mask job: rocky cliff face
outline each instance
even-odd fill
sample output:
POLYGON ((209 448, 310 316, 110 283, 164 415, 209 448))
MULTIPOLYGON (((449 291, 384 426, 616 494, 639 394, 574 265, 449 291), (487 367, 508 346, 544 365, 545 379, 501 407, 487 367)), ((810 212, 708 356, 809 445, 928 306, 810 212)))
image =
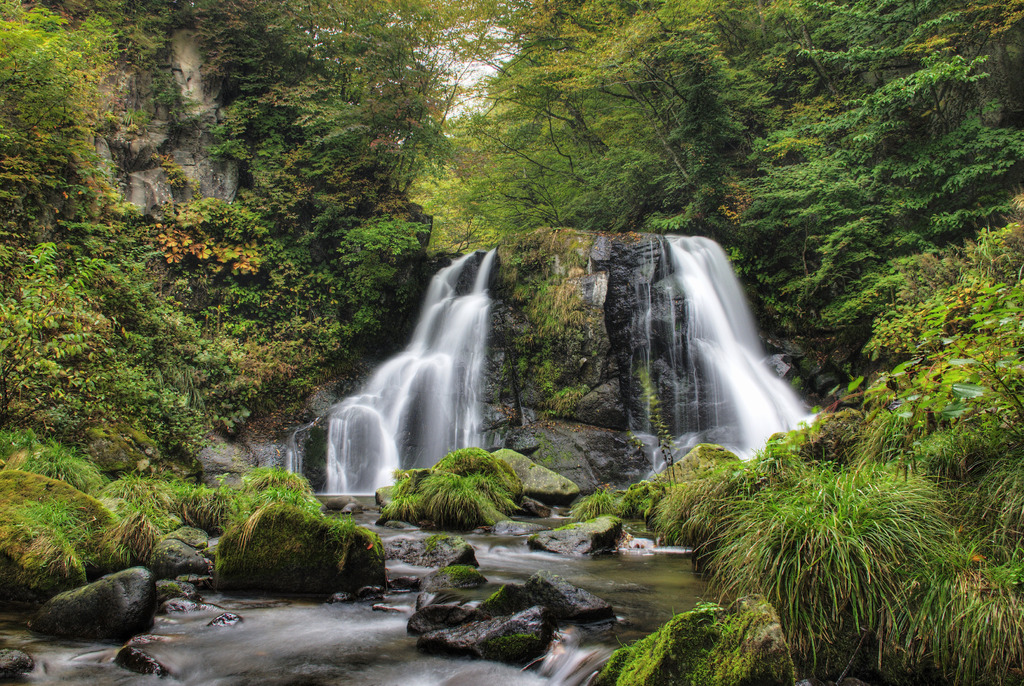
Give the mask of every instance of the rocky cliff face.
POLYGON ((210 152, 215 142, 213 130, 221 120, 222 100, 219 80, 204 73, 204 62, 195 32, 179 29, 172 35, 164 62, 153 72, 127 70, 117 73, 108 87, 111 99, 117 103, 115 110, 123 112, 118 130, 96 140, 97 153, 107 161, 124 197, 144 214, 156 214, 167 203, 188 201, 196 196, 217 198, 229 202, 233 200, 239 186, 239 173, 236 162, 215 160, 210 152))

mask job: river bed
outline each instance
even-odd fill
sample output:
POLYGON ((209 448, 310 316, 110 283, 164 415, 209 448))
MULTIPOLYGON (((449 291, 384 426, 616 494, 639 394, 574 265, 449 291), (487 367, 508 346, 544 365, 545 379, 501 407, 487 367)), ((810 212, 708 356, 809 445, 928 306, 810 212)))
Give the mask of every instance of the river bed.
MULTIPOLYGON (((474 546, 480 566, 489 583, 479 589, 457 593, 468 600, 482 600, 504 583, 522 582, 539 569, 551 571, 611 602, 618 620, 571 629, 555 675, 546 676, 514 666, 469 659, 425 655, 416 650, 416 638, 405 631, 416 600, 416 593, 390 595, 383 601, 327 604, 320 598, 276 595, 202 592, 206 601, 243 616, 242 623, 224 628, 205 625, 221 611, 158 617, 151 633, 169 637, 167 641, 146 646, 148 651, 171 671, 171 677, 143 676, 129 672, 112 663, 118 644, 63 640, 34 634, 25 628, 32 609, 25 606, 0 606, 0 647, 23 649, 34 657, 37 668, 20 683, 85 685, 108 684, 172 684, 232 686, 255 684, 270 686, 323 686, 339 684, 423 686, 452 686, 482 684, 493 686, 567 683, 575 662, 596 651, 600 655, 653 631, 676 613, 694 608, 704 590, 703 582, 693 573, 688 555, 678 549, 626 552, 590 558, 562 556, 528 550, 525 536, 499 536, 483 533, 462 535, 474 546), (391 611, 373 610, 374 604, 388 607, 391 611)), ((361 524, 388 538, 398 535, 428 536, 432 531, 385 529, 374 524, 375 512, 354 515, 361 524)), ((424 576, 432 570, 389 560, 389 574, 424 576)), ((566 520, 523 520, 558 526, 566 520)), ((642 523, 637 523, 632 535, 643 537, 642 523)))

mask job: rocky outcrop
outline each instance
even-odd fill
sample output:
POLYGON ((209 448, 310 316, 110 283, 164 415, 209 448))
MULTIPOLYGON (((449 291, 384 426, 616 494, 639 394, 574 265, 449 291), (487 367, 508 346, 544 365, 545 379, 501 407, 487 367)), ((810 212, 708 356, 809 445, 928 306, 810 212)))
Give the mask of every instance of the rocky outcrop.
POLYGON ((480 610, 495 615, 508 615, 535 606, 548 608, 556 619, 583 622, 595 621, 613 618, 614 612, 610 603, 585 590, 575 586, 559 576, 546 571, 539 571, 530 577, 524 585, 508 584, 504 585, 480 605, 480 610))
POLYGON ((532 535, 528 540, 528 544, 531 549, 567 555, 591 555, 612 552, 616 549, 618 541, 622 534, 622 521, 616 517, 610 516, 603 516, 585 522, 573 524, 561 528, 532 535))
POLYGON ((707 475, 721 466, 740 463, 740 458, 733 453, 720 446, 712 444, 698 444, 670 467, 655 477, 655 481, 665 483, 681 483, 697 479, 707 475))
POLYGON ((537 464, 528 458, 512 450, 504 449, 494 452, 494 456, 510 466, 523 483, 523 492, 525 496, 552 505, 567 505, 580 495, 580 489, 575 483, 552 470, 537 464))
POLYGON ((435 534, 425 539, 408 536, 396 536, 383 542, 386 559, 396 559, 414 565, 428 567, 446 567, 452 565, 463 565, 478 566, 473 547, 460 537, 446 534, 435 534))
POLYGON ((722 684, 756 684, 760 686, 791 686, 794 682, 794 669, 789 647, 776 612, 762 597, 740 599, 728 612, 715 605, 705 605, 695 610, 677 615, 655 633, 631 645, 618 649, 593 683, 597 686, 715 686, 722 684))
POLYGON ((215 576, 217 589, 262 590, 296 593, 330 594, 337 591, 353 592, 364 586, 386 586, 383 548, 376 534, 343 520, 329 519, 309 514, 293 506, 281 503, 267 507, 254 525, 235 525, 225 532, 218 544, 215 576))
POLYGON ((512 663, 523 663, 541 655, 545 652, 556 627, 553 617, 545 608, 534 607, 513 615, 484 621, 472 622, 456 627, 433 631, 421 635, 417 641, 417 648, 424 652, 436 654, 465 655, 512 663))
POLYGON ((112 574, 80 588, 62 593, 47 601, 29 623, 29 628, 43 634, 80 639, 125 639, 135 634, 145 632, 152 626, 157 607, 157 596, 154 577, 147 568, 136 567, 112 574))

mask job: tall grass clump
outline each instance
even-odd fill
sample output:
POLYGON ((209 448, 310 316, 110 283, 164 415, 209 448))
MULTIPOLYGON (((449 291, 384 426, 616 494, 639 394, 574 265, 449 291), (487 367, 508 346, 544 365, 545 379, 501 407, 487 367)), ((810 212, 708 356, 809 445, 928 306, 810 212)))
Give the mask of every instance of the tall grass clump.
POLYGON ((440 528, 470 529, 483 525, 492 525, 514 511, 516 506, 503 487, 495 484, 493 480, 482 474, 463 476, 441 472, 430 476, 422 481, 420 493, 422 498, 423 519, 428 520, 440 528))
POLYGON ((173 494, 172 512, 180 518, 183 524, 200 529, 212 534, 220 533, 237 512, 239 505, 238 492, 225 487, 215 489, 182 481, 171 482, 173 494))
POLYGON ((86 493, 93 493, 100 489, 105 482, 103 475, 93 462, 74 448, 49 439, 38 441, 32 431, 16 432, 6 431, 0 433, 0 455, 5 461, 4 469, 15 469, 38 474, 60 480, 86 493))
POLYGON ((642 519, 647 520, 652 516, 656 506, 664 495, 666 488, 666 484, 658 482, 643 481, 630 485, 621 497, 619 516, 630 519, 642 519))
POLYGON ((763 594, 777 610, 793 649, 817 664, 821 656, 829 661, 828 649, 851 637, 870 632, 885 650, 895 655, 902 643, 898 627, 913 606, 913 592, 933 574, 954 541, 954 529, 943 510, 941 494, 929 480, 882 466, 868 466, 852 471, 813 468, 781 488, 763 488, 753 498, 734 499, 718 529, 711 571, 711 586, 727 597, 763 594))
POLYGON ((447 473, 462 476, 468 476, 478 474, 484 476, 496 486, 503 488, 511 500, 518 502, 522 499, 523 491, 522 482, 511 467, 481 448, 470 447, 456 450, 449 453, 443 458, 431 469, 431 473, 447 473))
POLYGON ((293 473, 279 467, 257 467, 246 473, 242 479, 242 491, 246 493, 256 493, 267 489, 280 488, 303 492, 313 496, 314 491, 306 478, 300 474, 293 473))
POLYGON ((579 499, 572 507, 570 511, 570 519, 577 522, 584 521, 604 515, 619 515, 621 508, 620 499, 608 487, 599 488, 592 494, 579 499))

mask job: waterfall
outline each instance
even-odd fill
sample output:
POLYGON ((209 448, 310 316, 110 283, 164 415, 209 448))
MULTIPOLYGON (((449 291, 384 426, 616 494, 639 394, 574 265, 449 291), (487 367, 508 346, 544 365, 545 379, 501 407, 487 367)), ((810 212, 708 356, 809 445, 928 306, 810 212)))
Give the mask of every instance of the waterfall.
POLYGON ((383 363, 360 392, 336 404, 328 414, 327 493, 367 494, 391 482, 394 469, 432 466, 451 449, 479 445, 482 440, 480 390, 490 319, 491 300, 487 289, 496 252, 468 254, 440 271, 431 281, 412 340, 404 351, 383 363))
MULTIPOLYGON (((675 436, 678 448, 687 448, 699 442, 719 443, 746 457, 772 434, 794 428, 808 413, 792 388, 771 370, 740 284, 723 249, 711 239, 699 237, 667 237, 662 240, 661 262, 647 256, 638 276, 648 283, 646 297, 639 298, 640 310, 633 325, 642 335, 641 349, 634 356, 634 370, 645 364, 654 390, 660 399, 662 418, 675 436)), ((650 430, 633 419, 634 429, 650 430)))

